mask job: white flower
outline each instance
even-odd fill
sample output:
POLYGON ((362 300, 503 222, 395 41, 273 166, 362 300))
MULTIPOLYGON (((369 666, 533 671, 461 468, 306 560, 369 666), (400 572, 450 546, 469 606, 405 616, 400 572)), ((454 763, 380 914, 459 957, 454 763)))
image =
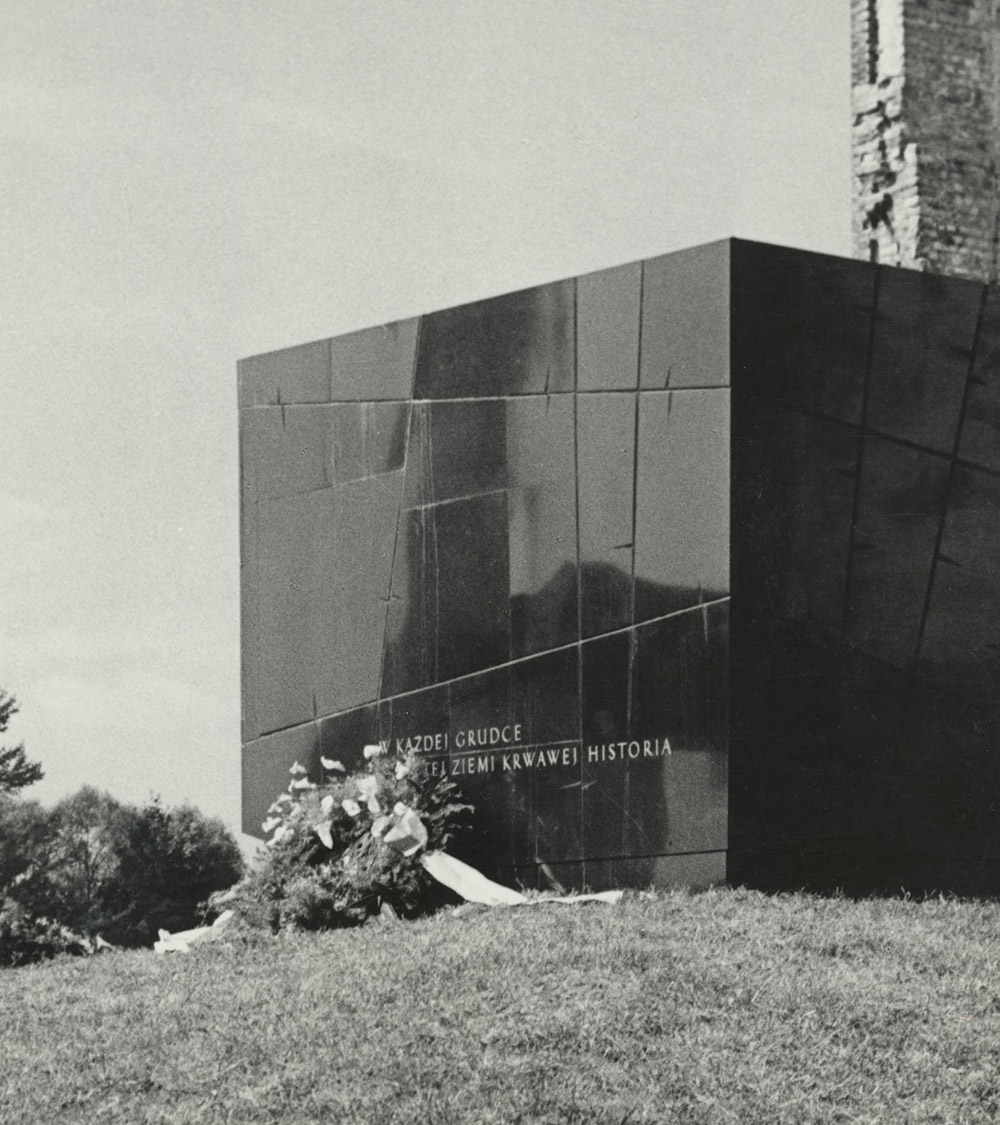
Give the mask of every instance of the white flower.
POLYGON ((306 778, 299 778, 290 782, 289 789, 300 790, 307 790, 316 789, 317 785, 306 778))
POLYGON ((356 780, 357 788, 360 799, 365 801, 369 800, 375 796, 378 790, 378 778, 373 775, 368 775, 356 780))
POLYGON ((307 773, 307 769, 301 765, 297 760, 289 769, 290 774, 303 775, 307 773))
POLYGON ((361 807, 357 802, 350 798, 346 798, 342 801, 341 805, 345 812, 352 817, 357 817, 361 811, 361 807))
POLYGON ((271 816, 264 821, 261 826, 264 833, 271 833, 278 825, 282 823, 282 818, 278 816, 271 816))
POLYGON ((368 760, 381 755, 385 752, 382 746, 378 744, 367 744, 363 750, 363 755, 366 760, 368 760))
POLYGON ((408 766, 402 762, 397 762, 395 766, 395 776, 397 780, 399 780, 408 775, 410 771, 408 766))
POLYGON ((344 765, 338 760, 332 760, 321 756, 320 760, 323 767, 327 770, 334 771, 346 772, 344 765))
POLYGON ((331 832, 331 821, 327 820, 319 824, 313 826, 315 832, 326 847, 333 850, 333 842, 331 832))
POLYGON ((321 808, 324 814, 329 814, 334 806, 334 799, 331 794, 327 794, 322 799, 320 803, 321 804, 321 808))
POLYGON ((294 829, 286 824, 278 827, 271 838, 268 842, 269 846, 279 843, 283 838, 294 836, 294 829))

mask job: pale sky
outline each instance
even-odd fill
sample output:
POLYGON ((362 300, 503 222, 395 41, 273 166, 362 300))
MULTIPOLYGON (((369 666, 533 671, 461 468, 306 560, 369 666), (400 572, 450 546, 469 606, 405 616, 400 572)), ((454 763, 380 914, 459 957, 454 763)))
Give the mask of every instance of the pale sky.
POLYGON ((0 268, 4 273, 0 359, 0 683, 22 706, 4 741, 24 741, 48 776, 26 793, 49 803, 88 782, 130 802, 158 793, 171 805, 187 799, 239 830, 239 594, 236 363, 237 358, 732 235, 841 254, 850 253, 848 0, 107 0, 5 0, 0 7, 0 268))

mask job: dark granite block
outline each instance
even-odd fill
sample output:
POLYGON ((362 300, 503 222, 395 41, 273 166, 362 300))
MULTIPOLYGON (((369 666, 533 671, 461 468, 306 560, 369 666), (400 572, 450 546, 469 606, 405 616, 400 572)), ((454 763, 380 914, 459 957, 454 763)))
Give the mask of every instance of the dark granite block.
POLYGON ((492 871, 500 864, 509 863, 528 835, 525 813, 521 808, 514 775, 504 767, 503 755, 524 739, 519 717, 512 708, 510 666, 505 666, 454 681, 449 688, 449 722, 450 738, 448 762, 449 775, 461 794, 475 809, 471 827, 454 849, 456 854, 480 868, 492 871))
MULTIPOLYGON (((318 722, 320 753, 324 758, 342 763, 348 772, 364 770, 364 747, 373 744, 385 744, 389 751, 395 752, 391 719, 392 706, 389 701, 363 706, 322 719, 318 722)), ((338 774, 327 770, 320 763, 319 767, 324 779, 338 774)))
POLYGON ((884 433, 948 454, 952 452, 971 358, 983 287, 976 283, 908 270, 881 268, 879 275, 877 317, 868 394, 867 425, 884 433))
POLYGON ((245 576, 244 628, 252 631, 252 667, 247 667, 244 718, 251 737, 376 698, 378 688, 392 553, 402 479, 399 472, 335 487, 260 502, 245 519, 245 538, 253 534, 257 552, 252 574, 245 576))
POLYGON ((508 484, 507 422, 508 404, 499 400, 477 401, 422 402, 413 407, 406 459, 406 507, 411 508, 502 489, 508 484))
POLYGON ((730 378, 729 320, 730 302, 730 244, 728 240, 688 249, 644 262, 641 333, 640 388, 645 389, 728 386, 730 378))
POLYGON ((520 728, 521 756, 503 755, 500 764, 511 776, 516 806, 527 811, 523 832, 514 833, 514 858, 549 862, 580 859, 582 852, 582 817, 578 646, 574 646, 510 665, 512 713, 520 728))
POLYGON ((959 452, 960 458, 1000 472, 1000 290, 994 285, 988 290, 964 417, 959 452))
POLYGON ((510 590, 511 594, 511 657, 516 658, 577 640, 576 487, 574 476, 574 421, 572 396, 516 398, 507 403, 507 462, 511 485, 508 495, 510 590))
POLYGON ((589 858, 624 855, 630 830, 629 786, 626 761, 622 760, 619 742, 628 742, 632 736, 630 704, 630 680, 633 655, 633 631, 624 631, 589 640, 580 646, 582 683, 581 713, 582 731, 581 759, 583 854, 589 858))
POLYGON ((239 390, 239 406, 243 408, 264 405, 323 402, 330 401, 331 345, 329 340, 321 340, 240 360, 238 366, 239 390))
POLYGON ((733 240, 733 346, 734 380, 744 394, 780 405, 821 414, 855 426, 860 425, 874 302, 876 267, 865 263, 789 249, 733 240))
POLYGON ((824 628, 840 627, 844 618, 851 529, 861 437, 860 432, 820 418, 744 399, 735 414, 733 438, 733 594, 742 598, 746 591, 746 611, 759 620, 777 616, 808 621, 824 628))
POLYGON ((414 318, 339 336, 331 342, 330 368, 331 372, 329 397, 335 401, 365 401, 409 398, 412 392, 419 320, 414 318))
POLYGON ((829 857, 835 867, 841 841, 871 841, 890 830, 888 798, 900 748, 902 722, 907 706, 908 673, 850 647, 839 632, 825 632, 801 621, 748 622, 743 604, 733 595, 730 665, 729 845, 734 855, 733 876, 758 886, 782 885, 782 878, 802 880, 802 867, 788 861, 794 851, 829 857))
POLYGON ((583 877, 584 889, 591 893, 628 887, 667 890, 680 887, 702 889, 726 882, 726 851, 713 851, 705 853, 678 854, 585 861, 583 877))
POLYGON ((251 586, 256 593, 253 616, 257 624, 257 652, 255 673, 245 687, 244 718, 251 738, 313 719, 317 713, 314 694, 319 674, 318 657, 323 639, 336 629, 336 603, 330 580, 330 566, 334 556, 335 496, 331 488, 261 502, 256 509, 256 541, 258 553, 251 586))
POLYGON ((916 658, 916 645, 941 517, 948 472, 948 461, 931 454, 872 437, 864 441, 856 532, 854 536, 846 622, 851 642, 863 652, 902 667, 910 666, 916 658))
POLYGON ((243 411, 241 423, 243 454, 243 468, 242 479, 245 498, 250 501, 276 498, 326 487, 332 484, 329 443, 330 418, 328 406, 293 406, 243 411))
POLYGON ((382 695, 399 693, 507 662, 510 650, 510 610, 506 494, 500 492, 403 512, 395 558, 382 679, 382 695))
POLYGON ((553 892, 558 895, 575 893, 584 890, 583 863, 579 861, 560 862, 554 861, 505 866, 498 870, 497 876, 502 885, 508 886, 524 892, 536 891, 553 892))
POLYGON ((581 391, 637 389, 638 384, 639 339, 642 268, 640 262, 581 276, 577 281, 577 389, 581 391))
POLYGON ((977 707, 966 698, 954 696, 920 677, 912 694, 904 734, 905 751, 893 795, 901 827, 897 837, 905 857, 900 879, 914 892, 955 888, 959 893, 1000 894, 1000 821, 996 815, 1000 800, 1000 725, 995 698, 977 707))
POLYGON ((574 283, 569 280, 505 295, 423 316, 414 394, 416 399, 496 396, 572 391, 574 382, 574 283))
POLYGON ((725 389, 640 394, 636 519, 634 621, 640 622, 725 595, 729 587, 729 518, 730 496, 729 430, 729 394, 725 389))
POLYGON ((728 605, 716 604, 636 628, 631 674, 631 741, 625 749, 631 788, 626 805, 629 815, 623 856, 726 849, 728 721, 728 605))
POLYGON ((990 705, 1000 699, 1000 567, 1000 478, 977 470, 959 468, 952 483, 941 551, 938 559, 920 656, 920 674, 940 688, 990 705))
POLYGON ((512 714, 521 725, 520 740, 527 745, 546 745, 580 739, 580 647, 575 645, 511 664, 509 668, 512 714))
POLYGON ((638 403, 636 395, 597 394, 580 396, 577 405, 577 447, 580 523, 581 634, 584 639, 631 624, 631 600, 634 502, 634 450, 638 403))
POLYGON ((291 766, 297 762, 307 769, 310 779, 317 783, 321 780, 318 732, 316 724, 310 723, 275 733, 246 743, 242 751, 242 831, 248 834, 259 837, 263 835, 261 826, 267 815, 268 808, 282 792, 286 792, 293 777, 289 772, 291 766))
POLYGON ((328 629, 315 631, 316 647, 312 677, 316 715, 325 715, 374 700, 378 694, 386 621, 386 611, 402 481, 400 471, 341 485, 334 490, 332 545, 324 566, 321 601, 332 606, 328 629))
POLYGON ((402 402, 365 403, 337 404, 327 408, 330 420, 330 459, 334 481, 341 484, 403 468, 410 406, 402 402))

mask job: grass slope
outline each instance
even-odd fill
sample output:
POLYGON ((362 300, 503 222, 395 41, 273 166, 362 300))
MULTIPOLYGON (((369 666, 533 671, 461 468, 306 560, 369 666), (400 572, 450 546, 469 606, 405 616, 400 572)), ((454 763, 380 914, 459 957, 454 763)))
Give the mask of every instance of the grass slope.
POLYGON ((0 1122, 350 1122, 355 1123, 658 1122, 988 1122, 1000 1116, 1000 906, 980 903, 845 900, 720 890, 698 895, 678 893, 620 904, 495 910, 314 936, 203 948, 189 955, 123 954, 0 972, 0 1010, 5 1024, 0 1062, 0 1122))

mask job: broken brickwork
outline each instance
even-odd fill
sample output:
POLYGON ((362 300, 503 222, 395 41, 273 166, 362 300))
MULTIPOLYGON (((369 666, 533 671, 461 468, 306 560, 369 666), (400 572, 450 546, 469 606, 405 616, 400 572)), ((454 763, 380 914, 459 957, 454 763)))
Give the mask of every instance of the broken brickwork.
POLYGON ((997 180, 1000 161, 1000 4, 997 0, 852 0, 853 173, 853 240, 856 257, 982 280, 996 280, 1000 193, 997 180))

